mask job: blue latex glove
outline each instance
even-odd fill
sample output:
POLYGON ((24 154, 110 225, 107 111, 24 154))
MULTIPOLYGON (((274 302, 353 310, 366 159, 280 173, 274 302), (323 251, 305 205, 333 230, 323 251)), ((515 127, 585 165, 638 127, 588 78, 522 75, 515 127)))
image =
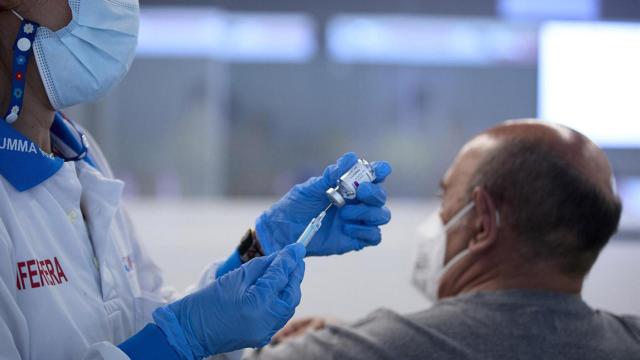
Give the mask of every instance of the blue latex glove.
POLYGON ((167 336, 168 342, 186 359, 200 359, 208 356, 249 347, 261 347, 269 343, 272 336, 292 317, 301 297, 300 285, 304 274, 304 263, 305 247, 299 244, 295 244, 269 256, 256 258, 219 278, 212 284, 180 300, 157 309, 153 314, 155 322, 167 336))
MULTIPOLYGON (((380 226, 389 222, 391 217, 390 211, 385 207, 386 194, 380 185, 391 172, 391 166, 386 162, 372 162, 376 177, 375 183, 363 183, 359 186, 356 199, 348 201, 346 205, 339 209, 334 206, 329 210, 321 228, 311 241, 307 247, 307 255, 326 255, 341 254, 354 250, 360 250, 366 246, 377 245, 381 240, 380 226)), ((320 213, 330 202, 325 193, 328 188, 336 186, 337 180, 355 164, 358 158, 355 153, 347 153, 340 158, 337 163, 326 168, 322 176, 313 178, 292 188, 287 194, 259 217, 256 222, 256 230, 257 236, 266 254, 270 254, 296 241, 310 221, 320 213)))

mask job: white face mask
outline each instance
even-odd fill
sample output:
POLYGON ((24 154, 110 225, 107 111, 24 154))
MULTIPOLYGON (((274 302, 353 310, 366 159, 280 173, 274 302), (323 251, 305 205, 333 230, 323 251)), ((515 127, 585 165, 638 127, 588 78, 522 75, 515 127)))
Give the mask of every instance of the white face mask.
POLYGON ((445 273, 470 252, 469 248, 467 248, 455 256, 445 265, 445 260, 447 241, 447 232, 456 226, 465 215, 474 207, 474 203, 470 202, 456 214, 452 217, 445 226, 437 210, 424 224, 420 226, 419 231, 422 238, 418 246, 417 256, 413 272, 412 281, 413 285, 428 299, 433 302, 438 301, 438 295, 440 282, 445 273))
POLYGON ((72 11, 73 18, 69 25, 55 32, 42 26, 38 29, 33 47, 34 54, 45 89, 53 108, 58 110, 80 103, 92 101, 104 95, 122 79, 128 71, 133 59, 137 43, 139 22, 139 0, 69 0, 69 5, 72 11))

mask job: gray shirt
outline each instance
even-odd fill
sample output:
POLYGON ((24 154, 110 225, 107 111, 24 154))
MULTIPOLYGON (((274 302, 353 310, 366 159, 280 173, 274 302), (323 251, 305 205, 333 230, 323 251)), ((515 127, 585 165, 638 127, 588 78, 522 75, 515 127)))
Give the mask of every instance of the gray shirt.
POLYGON ((592 309, 576 295, 524 290, 506 290, 495 292, 481 292, 463 295, 441 301, 427 310, 412 314, 402 315, 386 309, 377 310, 358 322, 344 326, 331 326, 273 347, 268 347, 245 358, 255 360, 296 359, 407 359, 578 359, 582 360, 599 359, 640 359, 640 317, 630 316, 617 316, 607 312, 592 309))

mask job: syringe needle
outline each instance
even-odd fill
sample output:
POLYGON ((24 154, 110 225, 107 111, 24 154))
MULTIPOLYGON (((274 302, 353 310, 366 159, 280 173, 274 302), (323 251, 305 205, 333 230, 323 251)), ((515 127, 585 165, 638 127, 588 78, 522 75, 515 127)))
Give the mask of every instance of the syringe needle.
POLYGON ((321 212, 325 213, 332 207, 333 203, 329 203, 329 205, 321 212))

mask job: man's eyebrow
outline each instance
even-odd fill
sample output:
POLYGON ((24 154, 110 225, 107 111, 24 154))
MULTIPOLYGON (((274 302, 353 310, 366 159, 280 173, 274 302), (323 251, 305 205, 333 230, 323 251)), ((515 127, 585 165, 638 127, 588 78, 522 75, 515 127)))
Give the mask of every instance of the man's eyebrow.
POLYGON ((445 184, 444 179, 441 179, 439 182, 439 184, 440 188, 444 190, 446 188, 445 184))

